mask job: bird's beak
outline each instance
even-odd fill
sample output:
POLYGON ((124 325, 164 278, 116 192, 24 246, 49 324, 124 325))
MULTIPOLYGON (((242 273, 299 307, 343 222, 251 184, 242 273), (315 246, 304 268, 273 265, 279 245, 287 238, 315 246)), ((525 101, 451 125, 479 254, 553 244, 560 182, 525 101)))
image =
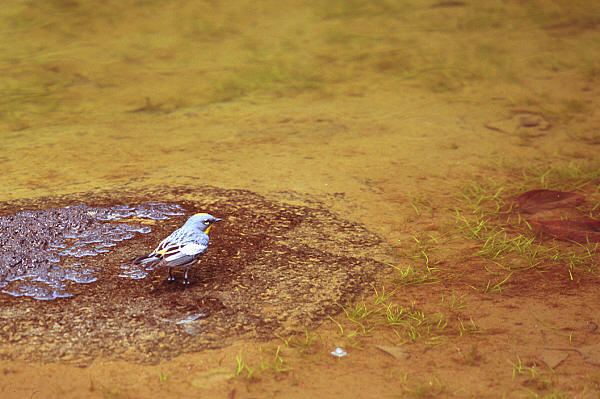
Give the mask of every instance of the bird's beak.
POLYGON ((214 222, 224 221, 223 220, 225 219, 215 218, 214 222))

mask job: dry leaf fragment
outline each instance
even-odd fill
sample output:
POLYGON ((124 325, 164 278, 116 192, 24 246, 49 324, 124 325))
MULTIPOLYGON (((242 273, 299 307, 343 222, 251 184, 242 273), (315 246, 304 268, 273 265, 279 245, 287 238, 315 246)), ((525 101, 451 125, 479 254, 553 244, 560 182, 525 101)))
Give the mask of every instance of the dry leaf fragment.
POLYGON ((373 345, 377 348, 391 356, 399 360, 405 360, 409 358, 411 356, 401 347, 397 346, 375 345, 373 345))
POLYGON ((517 199, 521 212, 526 213, 535 213, 544 210, 566 207, 575 207, 584 202, 585 198, 583 195, 572 192, 565 192, 552 190, 539 189, 528 191, 518 196, 517 199))
POLYGON ((540 349, 536 354, 537 358, 542 361, 549 367, 553 369, 557 367, 561 363, 568 357, 568 353, 564 351, 560 350, 548 349, 540 349))
POLYGON ((591 364, 600 366, 600 344, 595 344, 591 345, 585 346, 575 349, 582 355, 585 362, 591 364))
POLYGON ((544 221, 538 221, 534 220, 530 221, 531 226, 534 228, 561 240, 570 240, 582 243, 593 242, 600 242, 600 220, 586 219, 579 219, 577 220, 566 220, 544 221))

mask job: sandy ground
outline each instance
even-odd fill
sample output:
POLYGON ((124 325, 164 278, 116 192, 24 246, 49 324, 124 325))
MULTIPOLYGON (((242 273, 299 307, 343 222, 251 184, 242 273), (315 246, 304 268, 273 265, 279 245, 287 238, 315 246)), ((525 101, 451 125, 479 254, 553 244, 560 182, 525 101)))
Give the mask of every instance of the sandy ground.
POLYGON ((7 3, 1 10, 0 81, 0 201, 11 201, 66 194, 208 185, 228 189, 249 190, 273 201, 302 205, 318 203, 345 220, 358 223, 382 239, 396 268, 437 269, 434 284, 400 285, 393 279, 366 290, 370 293, 345 309, 367 307, 384 316, 383 303, 447 319, 447 330, 430 318, 415 340, 399 338, 393 325, 366 315, 362 325, 343 311, 293 337, 235 341, 225 348, 191 353, 150 365, 103 357, 82 368, 68 362, 39 362, 5 358, 0 365, 0 390, 2 398, 275 397, 499 397, 595 398, 600 394, 599 331, 598 257, 594 255, 570 278, 564 263, 513 274, 506 289, 487 291, 507 274, 488 275, 490 266, 473 254, 480 244, 452 230, 456 209, 469 213, 462 194, 468 184, 511 184, 502 196, 544 187, 552 175, 566 177, 554 187, 577 189, 589 197, 586 212, 597 218, 598 175, 593 173, 600 143, 598 102, 600 98, 600 8, 596 2, 545 1, 509 2, 414 1, 248 2, 137 2, 57 0, 7 3), (349 355, 338 359, 329 352, 342 345, 349 355), (392 295, 378 303, 383 287, 392 295))

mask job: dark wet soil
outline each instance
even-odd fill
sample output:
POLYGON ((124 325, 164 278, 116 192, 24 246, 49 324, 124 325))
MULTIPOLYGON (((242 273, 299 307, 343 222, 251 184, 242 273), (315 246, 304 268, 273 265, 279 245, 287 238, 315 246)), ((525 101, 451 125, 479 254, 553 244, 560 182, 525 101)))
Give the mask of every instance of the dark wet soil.
MULTIPOLYGON (((152 201, 182 199, 179 203, 188 213, 151 222, 152 231, 120 242, 108 252, 94 256, 97 281, 86 284, 70 284, 69 291, 74 297, 42 301, 27 297, 0 296, 1 341, 0 356, 6 359, 64 360, 86 365, 97 356, 145 362, 154 362, 189 352, 226 345, 233 337, 272 337, 274 333, 301 330, 318 322, 339 308, 338 303, 350 301, 366 289, 378 270, 379 279, 386 268, 381 261, 383 254, 380 240, 360 225, 341 220, 315 203, 314 207, 297 206, 268 200, 249 191, 201 187, 152 192, 152 201), (227 221, 211 231, 211 247, 199 264, 191 270, 191 286, 183 286, 179 275, 174 282, 167 282, 165 269, 154 270, 144 279, 120 278, 121 266, 134 256, 148 252, 165 236, 182 224, 191 213, 207 211, 227 221)), ((69 206, 84 203, 90 206, 107 207, 121 204, 130 206, 147 202, 149 194, 107 192, 100 194, 82 194, 65 197, 49 197, 28 201, 0 203, 0 215, 13 215, 25 209, 59 209, 68 215, 69 206)))

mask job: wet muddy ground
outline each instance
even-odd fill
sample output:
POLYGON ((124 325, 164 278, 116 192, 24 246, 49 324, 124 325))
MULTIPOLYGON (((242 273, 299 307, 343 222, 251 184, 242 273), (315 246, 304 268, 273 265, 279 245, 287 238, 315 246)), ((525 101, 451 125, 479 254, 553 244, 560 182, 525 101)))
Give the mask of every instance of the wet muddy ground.
MULTIPOLYGON (((270 201, 252 192, 203 187, 173 190, 182 201, 176 206, 158 203, 139 204, 146 197, 131 193, 80 194, 76 196, 1 204, 3 238, 22 232, 15 240, 4 243, 3 254, 6 259, 2 279, 7 295, 2 295, 2 358, 51 361, 60 359, 86 365, 97 357, 153 362, 204 349, 222 347, 241 337, 256 338, 295 333, 322 321, 342 303, 350 302, 378 278, 375 272, 385 255, 381 240, 361 226, 338 218, 321 207, 311 208, 270 201), (227 221, 213 230, 210 250, 197 267, 192 268, 192 285, 166 281, 166 269, 131 274, 130 258, 150 251, 167 235, 182 224, 192 214, 206 210, 209 205, 212 212, 227 221), (109 240, 114 246, 102 245, 101 252, 78 248, 79 252, 72 252, 78 242, 97 244, 109 240), (47 248, 60 248, 69 239, 76 241, 61 258, 47 248), (211 197, 211 204, 182 200, 195 197, 211 197), (80 206, 81 202, 94 204, 94 208, 80 206), (43 211, 21 211, 32 207, 43 211), (11 287, 17 282, 21 283, 19 290, 11 287), (83 281, 76 276, 93 276, 83 281)), ((168 195, 152 190, 154 201, 168 195)))

